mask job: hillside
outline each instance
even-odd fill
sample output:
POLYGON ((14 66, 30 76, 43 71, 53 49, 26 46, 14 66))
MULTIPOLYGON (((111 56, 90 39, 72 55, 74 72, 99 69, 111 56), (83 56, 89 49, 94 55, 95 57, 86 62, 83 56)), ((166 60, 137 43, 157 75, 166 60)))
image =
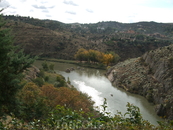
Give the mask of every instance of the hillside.
MULTIPOLYGON (((96 46, 96 43, 89 43, 86 38, 84 38, 66 31, 60 32, 62 31, 54 31, 47 28, 39 27, 41 26, 36 26, 29 24, 21 22, 17 22, 9 21, 6 27, 8 27, 12 28, 12 34, 14 35, 15 41, 15 45, 21 45, 24 50, 27 54, 36 55, 38 55, 42 57, 49 57, 67 59, 73 59, 74 57, 74 55, 79 48, 89 48, 92 46, 96 46)), ((102 45, 103 48, 101 48, 97 47, 97 49, 104 51, 105 45, 102 45)))
POLYGON ((120 87, 130 92, 142 95, 143 96, 151 102, 155 104, 155 109, 157 114, 162 117, 168 119, 173 120, 173 108, 172 110, 173 97, 172 92, 173 94, 173 45, 169 45, 169 46, 164 47, 154 50, 145 53, 142 57, 130 59, 123 62, 121 62, 116 65, 108 70, 107 75, 109 79, 115 86, 120 87))
POLYGON ((35 19, 27 17, 15 16, 5 16, 3 17, 9 21, 7 27, 11 27, 15 38, 15 44, 22 45, 22 46, 27 54, 35 55, 39 55, 42 57, 48 57, 66 59, 74 59, 74 55, 80 47, 88 50, 91 49, 98 50, 104 52, 104 53, 112 51, 120 55, 122 61, 129 58, 139 57, 147 51, 161 47, 166 46, 171 44, 173 40, 172 34, 173 26, 172 24, 167 24, 151 22, 143 22, 130 24, 126 24, 115 22, 101 22, 94 24, 81 24, 77 23, 71 24, 66 24, 56 21, 35 19))

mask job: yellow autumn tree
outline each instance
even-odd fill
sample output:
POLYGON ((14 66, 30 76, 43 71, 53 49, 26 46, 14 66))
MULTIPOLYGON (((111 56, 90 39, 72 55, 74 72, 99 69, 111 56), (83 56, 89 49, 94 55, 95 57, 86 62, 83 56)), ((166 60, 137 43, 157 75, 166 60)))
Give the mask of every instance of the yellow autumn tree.
POLYGON ((80 61, 87 61, 93 63, 103 63, 107 65, 107 66, 111 63, 117 63, 119 61, 120 57, 119 55, 114 52, 110 52, 107 54, 104 53, 99 51, 90 49, 91 50, 87 50, 83 48, 82 48, 80 49, 79 49, 75 55, 75 59, 79 60, 80 61))
POLYGON ((96 59, 97 55, 97 52, 94 50, 90 49, 88 52, 89 58, 90 61, 94 63, 97 62, 97 57, 96 59))
POLYGON ((79 60, 81 62, 82 61, 86 61, 87 60, 88 52, 86 49, 82 48, 80 48, 77 52, 74 57, 75 57, 75 59, 79 60))
POLYGON ((96 57, 97 61, 101 63, 105 62, 104 61, 104 56, 105 54, 101 52, 97 51, 96 54, 97 54, 96 57))
POLYGON ((112 54, 104 54, 103 59, 103 63, 107 65, 107 66, 113 61, 113 57, 114 58, 112 54))

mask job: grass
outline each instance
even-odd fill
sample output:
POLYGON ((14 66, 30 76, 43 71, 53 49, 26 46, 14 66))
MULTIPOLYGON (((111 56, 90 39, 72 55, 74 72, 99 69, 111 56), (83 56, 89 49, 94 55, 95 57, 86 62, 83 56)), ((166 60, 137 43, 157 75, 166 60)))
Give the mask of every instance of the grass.
POLYGON ((55 62, 63 63, 74 64, 84 67, 90 68, 101 69, 106 70, 106 66, 102 64, 98 64, 86 63, 82 63, 78 61, 72 60, 57 59, 49 58, 40 58, 37 60, 43 60, 55 62))
POLYGON ((50 79, 46 82, 53 84, 54 84, 56 80, 57 74, 53 73, 45 72, 45 76, 48 76, 49 78, 50 79))

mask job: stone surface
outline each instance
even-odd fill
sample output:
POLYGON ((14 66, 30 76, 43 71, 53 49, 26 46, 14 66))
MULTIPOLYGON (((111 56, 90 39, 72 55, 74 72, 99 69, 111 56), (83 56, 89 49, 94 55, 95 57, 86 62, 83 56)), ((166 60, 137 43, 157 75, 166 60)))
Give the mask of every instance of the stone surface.
POLYGON ((33 79, 37 78, 38 75, 40 71, 36 66, 33 66, 29 68, 24 72, 26 74, 25 79, 31 81, 33 79))
POLYGON ((130 59, 123 62, 121 62, 116 65, 112 67, 107 71, 106 75, 111 82, 117 87, 120 87, 130 92, 142 95, 143 96, 150 102, 154 103, 156 112, 158 115, 172 120, 173 118, 173 105, 172 107, 173 99, 173 94, 172 96, 173 90, 173 45, 170 45, 159 49, 150 51, 141 56, 142 57, 130 59))

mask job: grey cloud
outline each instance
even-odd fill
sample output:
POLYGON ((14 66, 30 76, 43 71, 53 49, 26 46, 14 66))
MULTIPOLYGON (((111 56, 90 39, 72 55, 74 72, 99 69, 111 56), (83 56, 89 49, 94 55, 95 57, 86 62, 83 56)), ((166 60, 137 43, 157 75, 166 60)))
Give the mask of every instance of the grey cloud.
POLYGON ((76 12, 71 11, 67 11, 64 13, 70 13, 68 14, 76 15, 76 12))
POLYGON ((44 9, 51 8, 49 9, 56 7, 54 6, 49 7, 43 6, 31 5, 35 8, 40 9, 44 9))
POLYGON ((86 9, 87 12, 92 13, 94 12, 90 9, 86 9))
POLYGON ((46 1, 41 1, 42 5, 43 4, 49 3, 46 1))
POLYGON ((1 2, 0 7, 5 8, 6 8, 10 5, 9 4, 6 0, 1 0, 3 1, 0 0, 0 2, 0 4, 1 2))
POLYGON ((43 6, 31 5, 35 8, 40 9, 48 9, 44 6, 43 6))
POLYGON ((51 8, 50 9, 55 7, 56 6, 52 6, 47 8, 51 8))
POLYGON ((77 4, 70 0, 71 1, 64 0, 64 2, 63 3, 68 5, 77 6, 79 6, 77 4))
POLYGON ((34 12, 34 10, 32 9, 28 12, 34 12))
POLYGON ((14 9, 18 9, 16 7, 12 6, 10 6, 10 8, 14 9))
POLYGON ((48 13, 50 12, 46 9, 45 9, 43 10, 42 11, 42 12, 47 13, 48 13))
POLYGON ((26 2, 28 0, 19 0, 22 2, 26 2))
POLYGON ((46 15, 46 17, 53 17, 50 15, 46 15))

